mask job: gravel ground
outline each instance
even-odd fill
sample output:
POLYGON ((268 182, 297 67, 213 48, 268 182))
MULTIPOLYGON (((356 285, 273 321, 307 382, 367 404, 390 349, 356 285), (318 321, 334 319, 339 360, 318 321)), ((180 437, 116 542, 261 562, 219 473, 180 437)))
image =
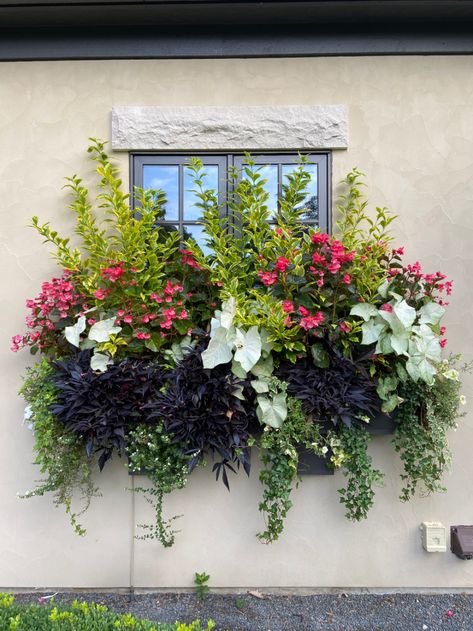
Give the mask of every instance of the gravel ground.
MULTIPOLYGON (((411 593, 382 595, 362 594, 314 595, 306 596, 263 594, 256 592, 257 596, 246 593, 235 595, 211 594, 201 603, 193 593, 152 593, 132 596, 120 594, 92 593, 66 593, 56 596, 55 601, 69 602, 75 598, 100 603, 119 613, 131 612, 137 616, 163 622, 189 622, 197 617, 203 622, 211 618, 216 622, 216 631, 441 631, 473 631, 473 594, 446 594, 424 595, 411 593)), ((16 596, 17 602, 35 602, 43 593, 28 594, 24 593, 16 596)))

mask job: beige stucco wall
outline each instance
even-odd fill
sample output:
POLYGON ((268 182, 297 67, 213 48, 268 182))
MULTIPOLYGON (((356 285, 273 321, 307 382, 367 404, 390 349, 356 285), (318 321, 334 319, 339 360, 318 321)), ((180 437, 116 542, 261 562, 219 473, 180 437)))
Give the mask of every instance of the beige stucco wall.
MULTIPOLYGON (((108 587, 176 587, 191 586, 194 571, 209 571, 212 586, 311 587, 473 587, 473 563, 460 561, 450 553, 429 555, 421 549, 418 527, 423 520, 440 520, 446 525, 473 522, 473 457, 473 415, 466 416, 451 440, 456 459, 447 480, 448 493, 402 505, 397 499, 400 487, 398 463, 387 438, 376 438, 372 450, 376 463, 386 471, 386 486, 378 490, 376 506, 367 521, 356 525, 346 521, 336 493, 343 476, 306 478, 294 494, 294 504, 282 539, 272 546, 261 545, 254 536, 263 523, 257 509, 260 491, 256 466, 249 480, 243 475, 233 481, 231 494, 213 481, 210 470, 196 472, 186 489, 175 493, 167 503, 169 513, 184 513, 175 547, 164 551, 157 543, 133 541, 134 525, 149 517, 144 501, 124 489, 131 483, 121 463, 115 461, 99 478, 104 497, 95 501, 85 521, 90 534, 83 540, 73 535, 64 514, 54 508, 49 498, 18 500, 15 493, 30 488, 39 474, 32 462, 32 436, 21 424, 23 404, 16 394, 29 355, 9 353, 10 336, 22 330, 25 298, 35 294, 42 280, 52 276, 55 268, 36 234, 25 226, 35 212, 57 225, 69 225, 62 177, 89 169, 84 152, 88 137, 110 138, 110 111, 113 105, 299 105, 343 103, 349 106, 350 149, 333 153, 334 184, 354 165, 366 172, 372 201, 398 211, 397 234, 409 257, 421 260, 430 271, 440 269, 455 279, 455 291, 448 317, 449 347, 472 359, 473 246, 473 58, 454 56, 302 59, 5 63, 0 65, 0 261, 2 288, 0 296, 0 437, 0 588, 45 586, 108 587)), ((125 180, 128 167, 127 155, 119 154, 125 180)), ((465 382, 465 392, 473 401, 472 380, 465 382)))

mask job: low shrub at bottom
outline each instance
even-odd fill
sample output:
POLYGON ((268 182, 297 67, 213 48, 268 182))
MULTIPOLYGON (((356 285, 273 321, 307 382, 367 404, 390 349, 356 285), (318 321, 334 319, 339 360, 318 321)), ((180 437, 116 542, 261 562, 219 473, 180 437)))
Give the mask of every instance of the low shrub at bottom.
POLYGON ((188 625, 178 622, 171 624, 158 623, 136 618, 130 614, 117 614, 110 611, 104 606, 92 603, 74 601, 70 606, 57 605, 53 602, 46 604, 35 604, 23 605, 16 603, 13 595, 0 593, 0 631, 54 631, 58 630, 79 631, 113 631, 131 629, 138 631, 211 631, 215 626, 211 620, 203 627, 198 619, 188 625))

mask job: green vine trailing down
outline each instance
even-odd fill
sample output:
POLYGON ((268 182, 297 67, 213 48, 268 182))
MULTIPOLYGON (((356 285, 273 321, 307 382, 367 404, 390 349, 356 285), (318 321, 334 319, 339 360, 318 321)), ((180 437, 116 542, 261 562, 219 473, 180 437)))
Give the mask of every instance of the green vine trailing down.
POLYGON ((458 355, 443 361, 439 372, 432 386, 421 383, 406 388, 403 392, 405 399, 399 410, 398 416, 399 420, 393 443, 400 456, 405 472, 401 475, 404 485, 400 497, 401 501, 407 501, 414 496, 419 486, 424 494, 446 491, 442 481, 445 472, 451 464, 451 453, 448 440, 448 430, 457 428, 459 415, 458 410, 459 406, 465 403, 465 397, 460 393, 461 383, 459 378, 461 372, 471 372, 471 363, 457 368, 460 359, 458 355))
POLYGON ((50 378, 53 372, 49 363, 43 358, 40 362, 27 370, 27 375, 20 391, 27 403, 25 421, 31 424, 35 439, 34 450, 36 455, 35 463, 39 465, 41 473, 47 476, 34 490, 23 493, 20 497, 28 498, 53 493, 56 506, 64 506, 76 533, 83 536, 87 533, 78 521, 78 517, 87 510, 93 497, 99 495, 92 479, 94 460, 86 454, 81 441, 73 434, 69 433, 57 423, 50 409, 56 401, 56 390, 50 378), (77 514, 72 508, 73 495, 78 492, 85 504, 77 514))
POLYGON ((195 468, 211 461, 213 474, 230 490, 232 474, 251 472, 250 447, 257 449, 263 462, 261 510, 266 526, 257 536, 266 544, 280 538, 298 479, 299 451, 303 449, 345 473, 346 483, 338 494, 348 520, 365 520, 374 502, 374 487, 384 480, 370 457, 371 426, 382 413, 397 422, 393 445, 403 464, 401 500, 410 499, 418 489, 426 493, 443 490, 442 477, 451 459, 447 433, 456 427, 462 397, 455 359, 443 360, 446 330, 442 323, 453 284, 440 272, 424 273, 419 262, 404 263, 404 247, 392 247, 391 229, 396 217, 385 208, 368 209, 362 173, 355 168, 343 181, 344 193, 338 202, 337 234, 326 234, 303 220, 310 213, 308 158, 304 155, 283 182, 277 217, 271 217, 267 187, 260 167, 247 155, 242 171, 231 170, 231 191, 223 206, 216 191, 207 189, 205 166, 196 158, 186 167, 193 176, 206 248, 161 224, 166 200, 164 191, 135 189, 135 209, 102 142, 94 140, 88 151, 97 175, 97 192, 88 190, 79 176, 68 177, 69 207, 76 221, 73 237, 59 235, 50 225, 34 217, 31 224, 49 245, 60 270, 27 304, 26 333, 13 336, 12 351, 27 347, 42 358, 28 373, 21 392, 27 403, 26 417, 34 429, 36 461, 46 479, 25 497, 53 492, 55 504, 64 506, 77 533, 84 534, 72 497, 82 496, 84 510, 97 492, 92 476, 96 462, 100 472, 111 458, 122 456, 131 474, 145 473, 151 482, 134 488, 153 507, 154 524, 141 524, 144 539, 157 539, 167 548, 175 543, 174 519, 165 518, 164 500, 168 493, 184 487, 195 468))

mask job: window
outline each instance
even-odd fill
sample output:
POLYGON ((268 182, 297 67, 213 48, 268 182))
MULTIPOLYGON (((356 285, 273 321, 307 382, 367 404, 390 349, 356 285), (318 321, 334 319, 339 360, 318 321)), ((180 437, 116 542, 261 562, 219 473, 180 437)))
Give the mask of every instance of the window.
MULTIPOLYGON (((196 205, 197 199, 192 191, 193 183, 190 170, 187 165, 191 156, 196 154, 178 155, 132 154, 132 186, 147 188, 162 189, 166 196, 165 215, 162 224, 177 229, 187 236, 192 235, 198 243, 202 243, 202 227, 199 221, 200 211, 196 205)), ((330 229, 329 214, 329 154, 323 153, 309 154, 309 163, 304 167, 311 175, 305 203, 307 210, 302 217, 303 223, 319 226, 324 232, 330 229)), ((256 167, 267 181, 265 187, 269 194, 268 205, 274 218, 277 212, 278 199, 281 194, 284 180, 297 166, 300 158, 295 154, 259 154, 250 156, 256 167)), ((245 156, 232 154, 222 155, 196 155, 205 165, 206 179, 206 186, 218 191, 220 204, 224 203, 228 190, 228 169, 233 165, 239 172, 245 163, 245 156)))

